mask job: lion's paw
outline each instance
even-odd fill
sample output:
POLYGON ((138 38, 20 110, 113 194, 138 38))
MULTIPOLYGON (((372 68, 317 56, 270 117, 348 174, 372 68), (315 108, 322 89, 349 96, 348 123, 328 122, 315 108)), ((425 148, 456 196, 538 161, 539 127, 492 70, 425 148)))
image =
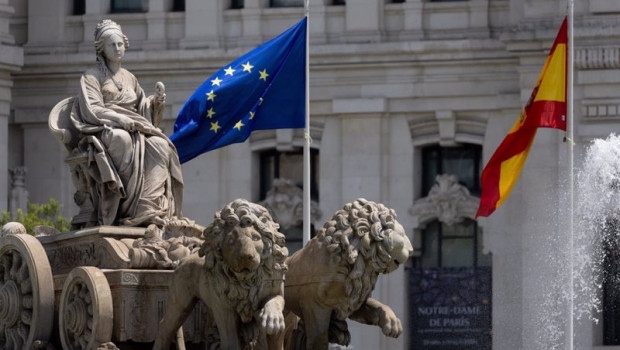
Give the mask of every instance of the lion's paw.
POLYGON ((392 309, 388 307, 384 307, 380 315, 380 320, 379 325, 382 329, 382 331, 385 335, 390 337, 397 338, 402 333, 403 329, 402 324, 399 318, 395 314, 392 309))
POLYGON ((279 333, 284 331, 285 327, 284 317, 282 311, 272 305, 268 303, 260 312, 258 316, 258 320, 262 328, 265 329, 266 333, 270 335, 279 333))

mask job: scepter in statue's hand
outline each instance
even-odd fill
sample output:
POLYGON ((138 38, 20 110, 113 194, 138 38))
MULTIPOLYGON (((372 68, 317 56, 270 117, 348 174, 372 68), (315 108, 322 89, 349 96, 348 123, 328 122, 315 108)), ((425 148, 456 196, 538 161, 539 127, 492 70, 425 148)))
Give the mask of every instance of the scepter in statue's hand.
MULTIPOLYGON (((165 93, 165 85, 161 82, 157 82, 155 85, 155 94, 153 98, 154 110, 158 110, 163 108, 165 103, 166 94, 165 93)), ((158 127, 163 117, 163 113, 153 113, 153 126, 158 127)))

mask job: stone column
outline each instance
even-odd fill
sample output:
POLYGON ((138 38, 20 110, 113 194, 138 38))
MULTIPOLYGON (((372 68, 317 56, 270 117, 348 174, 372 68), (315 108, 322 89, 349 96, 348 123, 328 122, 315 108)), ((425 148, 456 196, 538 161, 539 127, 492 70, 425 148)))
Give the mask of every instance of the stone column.
POLYGON ((326 38, 325 34, 326 30, 326 9, 325 0, 318 0, 316 1, 310 1, 309 5, 310 17, 309 26, 310 42, 319 44, 320 43, 326 43, 326 38))
POLYGON ((150 0, 148 13, 146 14, 147 26, 147 39, 143 47, 146 50, 166 49, 166 17, 165 0, 150 0))
POLYGON ((405 36, 406 35, 412 39, 421 39, 423 36, 423 4, 422 0, 407 0, 403 5, 404 13, 404 28, 406 32, 405 36))
POLYGON ((14 45, 14 40, 12 36, 9 32, 9 27, 10 19, 14 12, 13 7, 9 6, 8 0, 0 0, 0 211, 7 211, 8 189, 8 170, 9 148, 8 138, 9 138, 8 128, 11 102, 11 89, 13 85, 12 80, 11 73, 20 70, 23 65, 23 49, 14 45))
POLYGON ((381 32, 383 28, 384 8, 385 0, 357 0, 355 1, 346 1, 346 8, 345 18, 346 26, 346 34, 350 41, 373 42, 378 42, 381 37, 381 32))
POLYGON ((94 40, 94 34, 97 23, 102 20, 104 15, 110 12, 110 1, 86 0, 85 14, 83 17, 83 24, 84 28, 83 33, 83 42, 79 46, 79 51, 84 52, 94 52, 94 48, 93 44, 94 40))
MULTIPOLYGON (((7 210, 8 190, 8 119, 9 101, 0 101, 0 212, 7 210)), ((0 79, 0 83, 3 84, 11 80, 0 79)), ((3 90, 7 90, 10 93, 9 89, 0 88, 0 94, 3 90)), ((0 45, 0 50, 5 48, 0 45)))
POLYGON ((240 39, 240 45, 255 45, 263 42, 261 27, 261 14, 263 5, 267 5, 261 0, 245 0, 244 7, 241 11, 242 19, 242 35, 240 39))
POLYGON ((30 52, 48 52, 54 49, 57 43, 64 34, 64 21, 66 5, 64 0, 28 0, 28 41, 27 46, 30 52))
POLYGON ((186 0, 185 21, 185 37, 180 44, 181 48, 215 48, 220 46, 222 31, 223 1, 190 0, 186 0))
POLYGON ((25 214, 27 209, 28 196, 28 192, 25 187, 25 178, 27 171, 26 167, 20 166, 22 167, 17 167, 10 170, 11 175, 12 179, 12 186, 10 200, 10 212, 13 218, 17 215, 18 209, 21 209, 25 214))
POLYGON ((469 20, 470 22, 469 27, 476 28, 479 32, 479 36, 485 38, 490 37, 490 33, 488 20, 489 0, 472 0, 470 4, 469 20))

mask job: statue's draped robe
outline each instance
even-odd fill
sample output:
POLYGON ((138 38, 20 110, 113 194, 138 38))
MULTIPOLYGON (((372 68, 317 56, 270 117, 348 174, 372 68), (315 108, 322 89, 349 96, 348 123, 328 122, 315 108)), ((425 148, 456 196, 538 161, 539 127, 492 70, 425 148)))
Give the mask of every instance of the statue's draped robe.
POLYGON ((152 97, 146 97, 135 76, 122 67, 114 76, 114 80, 110 79, 111 72, 98 69, 91 69, 82 76, 80 82, 80 91, 74 104, 71 115, 72 122, 82 135, 79 145, 79 149, 88 153, 88 174, 94 180, 90 190, 93 203, 97 208, 99 223, 106 225, 118 224, 132 226, 145 226, 151 223, 157 223, 156 218, 167 219, 175 217, 182 217, 181 210, 183 183, 180 162, 175 148, 166 135, 153 125, 153 120, 161 120, 161 107, 158 111, 152 103, 152 97), (127 132, 116 122, 103 119, 102 114, 111 110, 130 118, 136 123, 137 131, 127 132))

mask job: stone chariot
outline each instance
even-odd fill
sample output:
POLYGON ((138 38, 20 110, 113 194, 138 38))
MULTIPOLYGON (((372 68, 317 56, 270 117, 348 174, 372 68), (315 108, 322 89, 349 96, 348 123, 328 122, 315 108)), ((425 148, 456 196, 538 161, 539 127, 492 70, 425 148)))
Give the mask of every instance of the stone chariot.
MULTIPOLYGON (((109 225, 97 226, 98 201, 93 198, 92 184, 84 166, 90 154, 80 151, 70 119, 71 108, 74 98, 60 101, 51 111, 49 121, 50 130, 69 152, 66 161, 70 168, 76 189, 75 200, 81 211, 72 219, 72 232, 62 233, 43 228, 32 237, 19 223, 9 223, 3 227, 0 239, 0 349, 61 349, 70 350, 127 348, 149 348, 157 336, 158 324, 162 318, 168 294, 168 286, 178 259, 200 244, 201 227, 192 224, 179 226, 169 241, 157 237, 149 239, 149 228, 161 232, 154 224, 147 228, 109 225), (186 253, 174 256, 180 250, 186 253)), ((204 306, 200 303, 194 309, 177 336, 177 349, 185 349, 185 342, 204 343, 204 306)))

